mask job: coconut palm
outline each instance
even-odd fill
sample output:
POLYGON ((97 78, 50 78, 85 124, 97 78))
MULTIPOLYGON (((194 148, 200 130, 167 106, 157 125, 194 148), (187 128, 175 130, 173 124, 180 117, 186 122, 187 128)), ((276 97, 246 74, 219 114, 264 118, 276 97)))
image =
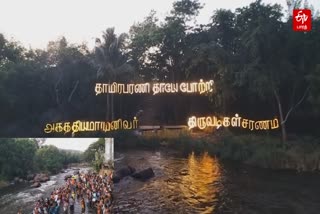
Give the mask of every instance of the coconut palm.
MULTIPOLYGON (((127 36, 127 34, 121 34, 118 36, 114 33, 114 28, 109 28, 102 34, 103 42, 98 38, 96 39, 95 56, 96 64, 98 67, 97 74, 97 78, 108 82, 109 84, 114 81, 126 81, 132 79, 133 73, 133 68, 130 64, 125 48, 126 48, 125 44, 127 36)), ((107 106, 106 119, 108 120, 114 120, 114 94, 107 94, 107 106)))

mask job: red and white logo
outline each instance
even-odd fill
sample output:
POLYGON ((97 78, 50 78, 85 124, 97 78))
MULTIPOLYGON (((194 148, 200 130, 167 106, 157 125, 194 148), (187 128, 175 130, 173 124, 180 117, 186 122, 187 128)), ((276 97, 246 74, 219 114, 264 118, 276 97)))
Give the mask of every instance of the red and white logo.
POLYGON ((296 31, 310 31, 311 29, 311 21, 312 19, 311 14, 311 10, 307 9, 294 9, 293 12, 293 30, 296 31))

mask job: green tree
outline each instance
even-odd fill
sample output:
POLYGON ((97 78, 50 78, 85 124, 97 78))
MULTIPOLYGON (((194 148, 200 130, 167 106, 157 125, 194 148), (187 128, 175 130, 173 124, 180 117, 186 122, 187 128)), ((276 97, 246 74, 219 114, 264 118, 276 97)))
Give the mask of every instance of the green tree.
POLYGON ((92 164, 92 165, 96 171, 99 171, 101 167, 101 165, 104 161, 104 157, 103 154, 105 150, 105 140, 104 138, 100 138, 100 139, 90 145, 86 150, 83 155, 84 156, 84 160, 92 164))
POLYGON ((1 138, 0 141, 0 176, 10 179, 16 176, 23 177, 29 172, 34 170, 33 158, 35 154, 36 150, 36 144, 33 140, 25 139, 1 138))
MULTIPOLYGON (((96 40, 95 54, 95 58, 96 64, 98 68, 97 73, 97 78, 102 78, 102 80, 106 80, 109 84, 113 81, 126 80, 132 79, 133 75, 133 68, 129 62, 128 55, 125 50, 125 45, 127 34, 121 34, 117 36, 114 31, 114 28, 108 28, 103 34, 103 43, 98 37, 96 40)), ((106 120, 113 120, 115 115, 114 114, 114 94, 107 93, 107 101, 106 120)))
POLYGON ((37 150, 35 157, 36 162, 39 169, 39 170, 44 171, 55 173, 57 173, 63 166, 64 158, 62 154, 57 147, 51 145, 49 146, 44 146, 37 150))
POLYGON ((243 57, 241 62, 243 66, 241 71, 240 82, 247 85, 252 94, 258 95, 261 99, 267 99, 273 101, 270 97, 273 97, 279 112, 282 135, 282 140, 285 142, 287 138, 286 123, 289 116, 292 112, 305 98, 309 90, 305 77, 308 71, 305 67, 305 60, 303 44, 303 34, 298 35, 294 35, 291 28, 291 23, 283 23, 281 20, 282 17, 280 5, 264 5, 259 0, 246 7, 237 9, 237 25, 241 32, 240 38, 242 51, 241 54, 243 57), (300 40, 294 40, 297 36, 300 40), (287 109, 286 113, 283 111, 287 109))

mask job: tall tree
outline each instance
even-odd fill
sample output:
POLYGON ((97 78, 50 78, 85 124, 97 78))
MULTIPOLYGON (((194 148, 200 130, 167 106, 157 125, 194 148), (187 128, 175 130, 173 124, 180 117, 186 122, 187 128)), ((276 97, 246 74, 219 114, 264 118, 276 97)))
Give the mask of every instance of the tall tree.
MULTIPOLYGON (((102 79, 108 81, 109 85, 112 81, 123 80, 127 80, 132 79, 133 75, 133 68, 129 62, 128 55, 125 48, 125 44, 127 36, 127 34, 121 34, 118 36, 114 33, 114 28, 108 28, 103 34, 103 43, 98 37, 96 40, 95 55, 96 63, 98 67, 97 73, 97 77, 102 79)), ((114 120, 114 94, 107 93, 107 101, 106 120, 114 120)))
MULTIPOLYGON (((242 60, 243 68, 241 72, 241 81, 245 80, 245 83, 249 88, 252 93, 264 99, 268 99, 272 102, 271 96, 277 105, 280 118, 280 122, 282 134, 282 140, 285 142, 287 138, 286 125, 289 116, 295 108, 303 102, 309 90, 306 80, 305 58, 303 54, 303 42, 295 40, 293 44, 291 39, 298 35, 292 35, 291 23, 283 23, 281 20, 281 7, 278 5, 265 5, 259 0, 247 7, 241 8, 237 10, 237 26, 242 29, 240 39, 242 46, 242 60), (301 52, 293 51, 292 47, 298 48, 301 52)), ((305 36, 301 34, 297 36, 301 39, 305 36)))

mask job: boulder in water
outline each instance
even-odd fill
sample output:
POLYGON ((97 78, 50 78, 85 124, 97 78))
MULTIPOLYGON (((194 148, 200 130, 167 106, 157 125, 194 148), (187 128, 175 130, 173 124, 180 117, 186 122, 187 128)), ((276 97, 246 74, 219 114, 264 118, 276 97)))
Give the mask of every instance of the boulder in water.
POLYGON ((132 177, 140 180, 145 181, 155 176, 154 172, 153 172, 152 168, 148 168, 139 172, 134 173, 131 175, 132 177))
POLYGON ((35 174, 28 174, 27 177, 27 181, 33 180, 35 176, 35 174))
POLYGON ((48 174, 40 173, 41 174, 37 174, 34 179, 35 182, 46 182, 50 180, 50 178, 48 174))
POLYGON ((126 177, 124 176, 128 176, 132 174, 136 171, 135 168, 134 168, 130 166, 125 166, 127 167, 124 167, 120 169, 117 171, 116 170, 116 175, 117 175, 121 178, 126 177))
POLYGON ((30 186, 33 188, 37 188, 41 186, 42 185, 38 182, 36 182, 30 186))
POLYGON ((113 183, 118 183, 121 179, 119 176, 115 175, 113 178, 113 183))

